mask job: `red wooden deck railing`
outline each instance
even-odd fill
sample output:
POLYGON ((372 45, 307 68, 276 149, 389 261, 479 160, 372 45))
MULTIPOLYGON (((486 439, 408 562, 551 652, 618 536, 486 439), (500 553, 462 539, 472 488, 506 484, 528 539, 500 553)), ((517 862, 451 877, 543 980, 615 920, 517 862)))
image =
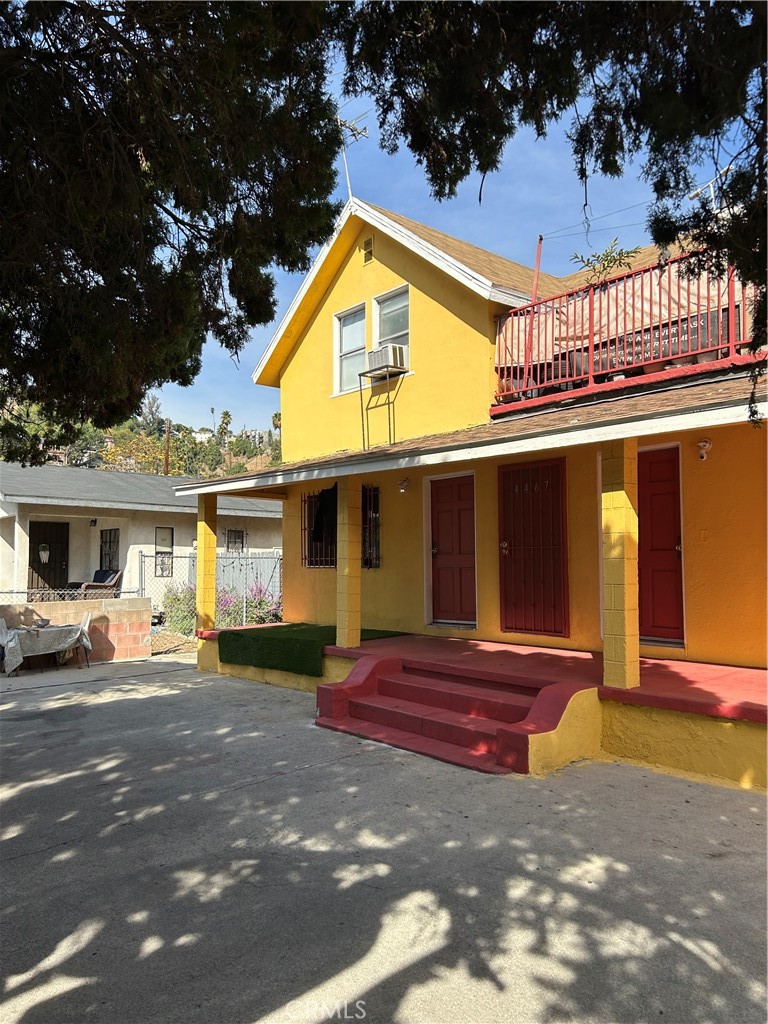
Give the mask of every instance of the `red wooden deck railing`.
POLYGON ((754 286, 746 286, 731 272, 723 279, 707 273, 693 277, 687 271, 690 255, 614 277, 599 285, 579 288, 511 310, 497 319, 496 364, 498 383, 496 398, 499 402, 537 398, 578 387, 590 387, 639 374, 670 371, 685 364, 729 360, 746 352, 751 340, 752 314, 756 293, 754 286))

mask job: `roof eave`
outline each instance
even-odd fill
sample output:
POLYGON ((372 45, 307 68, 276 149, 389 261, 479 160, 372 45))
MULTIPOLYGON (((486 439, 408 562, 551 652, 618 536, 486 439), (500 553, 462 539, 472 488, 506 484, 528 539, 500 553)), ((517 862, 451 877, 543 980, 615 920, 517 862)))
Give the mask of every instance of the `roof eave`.
MULTIPOLYGON (((336 477, 355 476, 374 472, 399 471, 443 464, 545 451, 644 435, 654 435, 748 422, 748 414, 743 401, 731 401, 701 409, 683 409, 636 418, 617 418, 594 425, 587 423, 554 431, 548 430, 546 417, 542 418, 541 430, 520 438, 485 439, 471 443, 454 443, 425 452, 399 455, 388 453, 357 459, 344 458, 315 465, 276 467, 274 471, 255 477, 230 481, 222 485, 212 481, 181 486, 176 490, 184 494, 206 494, 215 493, 224 497, 231 493, 284 487, 292 484, 314 482, 336 477)), ((768 416, 768 402, 762 401, 757 405, 760 417, 768 416)))
POLYGON ((504 287, 479 274, 361 200, 352 197, 346 204, 328 241, 322 247, 252 374, 254 384, 278 387, 280 366, 272 361, 281 340, 295 318, 330 252, 348 221, 354 216, 385 232, 396 241, 487 301, 512 306, 527 304, 530 300, 530 293, 504 287))

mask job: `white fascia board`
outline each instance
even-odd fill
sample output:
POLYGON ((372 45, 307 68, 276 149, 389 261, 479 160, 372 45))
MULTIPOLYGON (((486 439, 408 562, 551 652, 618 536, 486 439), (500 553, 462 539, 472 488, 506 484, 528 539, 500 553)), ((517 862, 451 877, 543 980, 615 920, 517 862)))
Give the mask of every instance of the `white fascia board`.
POLYGON ((361 200, 353 198, 346 203, 332 235, 322 248, 252 374, 252 381, 256 383, 272 355, 282 335, 298 309, 335 241, 350 217, 356 215, 373 227, 377 228, 457 281, 487 300, 511 306, 524 305, 530 302, 530 294, 496 285, 401 225, 393 221, 361 200))
MULTIPOLYGON (((593 426, 585 424, 555 432, 549 432, 543 419, 541 433, 523 438, 494 441, 481 441, 463 448, 449 448, 413 455, 375 457, 353 462, 327 463, 315 468, 309 467, 292 470, 288 467, 250 481, 246 479, 218 486, 214 483, 184 485, 178 488, 180 493, 193 494, 215 493, 224 496, 231 490, 244 490, 250 487, 271 488, 338 477, 355 476, 378 472, 401 470, 553 450, 634 437, 708 428, 749 422, 744 403, 689 412, 685 411, 593 426)), ((760 417, 768 417, 768 401, 757 405, 760 417)))
POLYGON ((351 200, 359 216, 388 234, 395 240, 485 299, 494 301, 524 304, 530 302, 530 294, 496 286, 487 278, 473 270, 401 225, 391 220, 361 200, 351 200))
POLYGON ((251 376, 253 383, 258 383, 258 379, 271 357, 282 335, 293 318, 343 228, 354 212, 353 207, 355 201, 351 198, 345 205, 337 221, 332 234, 320 250, 302 284, 280 322, 268 345, 251 376))

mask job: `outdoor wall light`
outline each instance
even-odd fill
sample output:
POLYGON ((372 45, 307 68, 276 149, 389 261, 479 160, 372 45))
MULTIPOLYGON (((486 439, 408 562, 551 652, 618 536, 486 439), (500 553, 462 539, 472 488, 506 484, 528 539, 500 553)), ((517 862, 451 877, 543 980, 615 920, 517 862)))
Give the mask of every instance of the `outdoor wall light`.
POLYGON ((97 519, 93 517, 90 521, 90 527, 95 528, 97 525, 97 519))
POLYGON ((711 439, 705 438, 698 442, 697 441, 698 457, 700 461, 706 461, 709 453, 712 447, 711 439))
POLYGON ((397 482, 398 489, 400 493, 405 493, 408 489, 410 481, 408 477, 404 477, 397 482))

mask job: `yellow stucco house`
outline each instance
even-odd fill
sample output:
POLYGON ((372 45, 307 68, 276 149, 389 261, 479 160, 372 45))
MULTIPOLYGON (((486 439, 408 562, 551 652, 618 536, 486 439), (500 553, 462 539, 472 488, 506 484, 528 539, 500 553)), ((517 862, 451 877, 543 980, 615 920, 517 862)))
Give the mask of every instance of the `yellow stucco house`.
MULTIPOLYGON (((556 279, 359 200, 351 198, 253 374, 255 383, 280 388, 284 464, 252 475, 180 488, 198 496, 198 619, 201 669, 228 671, 218 657, 211 565, 218 495, 276 498, 283 502, 284 612, 285 621, 336 624, 336 647, 328 652, 318 703, 324 725, 336 716, 349 726, 349 701, 359 689, 377 692, 359 657, 397 657, 397 640, 361 645, 361 626, 402 632, 401 659, 416 638, 451 638, 455 655, 446 691, 456 690, 457 664, 488 690, 503 688, 505 665, 518 681, 523 667, 549 686, 533 695, 533 712, 475 748, 508 771, 542 769, 601 750, 757 784, 764 779, 766 628, 766 430, 749 423, 749 407, 765 415, 765 392, 749 375, 759 358, 750 352, 752 291, 735 279, 689 275, 685 253, 662 260, 654 247, 640 251, 629 270, 606 281, 591 281, 587 272, 556 279), (697 735, 675 753, 681 721, 697 735), (712 747, 725 744, 723 764, 712 768, 712 747), (525 755, 500 755, 511 746, 525 746, 525 755)), ((359 722, 346 730, 401 743, 408 709, 394 706, 367 730, 359 722)), ((424 712, 417 748, 429 753, 424 712)))

